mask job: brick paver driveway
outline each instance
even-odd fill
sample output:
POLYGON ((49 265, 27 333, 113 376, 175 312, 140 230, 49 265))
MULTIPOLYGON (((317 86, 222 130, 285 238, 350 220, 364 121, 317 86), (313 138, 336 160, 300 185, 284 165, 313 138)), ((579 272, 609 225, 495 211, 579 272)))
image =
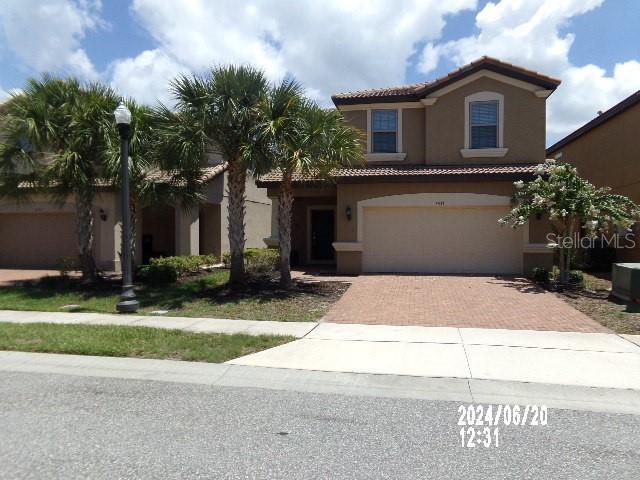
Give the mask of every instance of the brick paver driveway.
POLYGON ((533 330, 543 330, 589 332, 610 332, 608 330, 551 293, 541 289, 525 279, 484 276, 394 275, 363 275, 353 279, 353 284, 345 294, 332 308, 322 320, 329 322, 396 325, 416 325, 533 330))

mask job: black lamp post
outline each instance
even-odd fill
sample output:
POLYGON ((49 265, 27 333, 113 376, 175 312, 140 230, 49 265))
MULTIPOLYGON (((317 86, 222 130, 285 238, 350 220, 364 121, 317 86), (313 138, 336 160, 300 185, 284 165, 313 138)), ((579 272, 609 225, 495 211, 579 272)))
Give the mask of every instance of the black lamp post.
POLYGON ((121 144, 122 192, 122 236, 123 240, 121 257, 123 282, 120 302, 116 305, 119 313, 136 312, 140 305, 135 296, 132 280, 131 241, 129 194, 129 174, 128 170, 129 150, 129 137, 130 131, 131 113, 122 101, 113 113, 115 117, 121 140, 121 144))

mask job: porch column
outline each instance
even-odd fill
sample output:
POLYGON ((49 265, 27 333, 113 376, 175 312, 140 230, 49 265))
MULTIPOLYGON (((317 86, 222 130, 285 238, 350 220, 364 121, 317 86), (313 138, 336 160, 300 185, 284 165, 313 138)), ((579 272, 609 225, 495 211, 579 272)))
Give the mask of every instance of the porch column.
POLYGON ((180 204, 175 206, 175 255, 199 255, 199 208, 193 208, 188 211, 183 210, 180 204))
POLYGON ((264 243, 269 247, 278 247, 279 243, 279 230, 278 226, 279 198, 278 196, 272 196, 274 197, 269 197, 271 201, 271 232, 270 236, 263 239, 264 243))

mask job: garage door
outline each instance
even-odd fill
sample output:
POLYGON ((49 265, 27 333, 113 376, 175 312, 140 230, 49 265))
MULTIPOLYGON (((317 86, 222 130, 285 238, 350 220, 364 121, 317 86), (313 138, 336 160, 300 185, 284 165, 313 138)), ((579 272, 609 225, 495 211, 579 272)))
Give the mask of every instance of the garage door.
POLYGON ((368 272, 476 273, 522 273, 522 232, 500 226, 496 220, 508 212, 508 208, 501 206, 477 207, 364 207, 363 252, 363 271, 368 272))
POLYGON ((64 256, 77 256, 75 225, 74 215, 65 213, 35 214, 0 214, 0 267, 53 267, 57 259, 64 256))

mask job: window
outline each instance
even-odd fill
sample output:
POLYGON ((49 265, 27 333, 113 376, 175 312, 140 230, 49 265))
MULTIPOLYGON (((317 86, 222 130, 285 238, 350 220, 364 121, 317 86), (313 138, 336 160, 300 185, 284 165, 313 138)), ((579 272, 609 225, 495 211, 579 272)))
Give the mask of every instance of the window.
POLYGON ((475 101, 470 103, 470 149, 498 148, 498 101, 475 101))
POLYGON ((372 153, 397 153, 397 110, 373 110, 371 122, 372 142, 372 153))

